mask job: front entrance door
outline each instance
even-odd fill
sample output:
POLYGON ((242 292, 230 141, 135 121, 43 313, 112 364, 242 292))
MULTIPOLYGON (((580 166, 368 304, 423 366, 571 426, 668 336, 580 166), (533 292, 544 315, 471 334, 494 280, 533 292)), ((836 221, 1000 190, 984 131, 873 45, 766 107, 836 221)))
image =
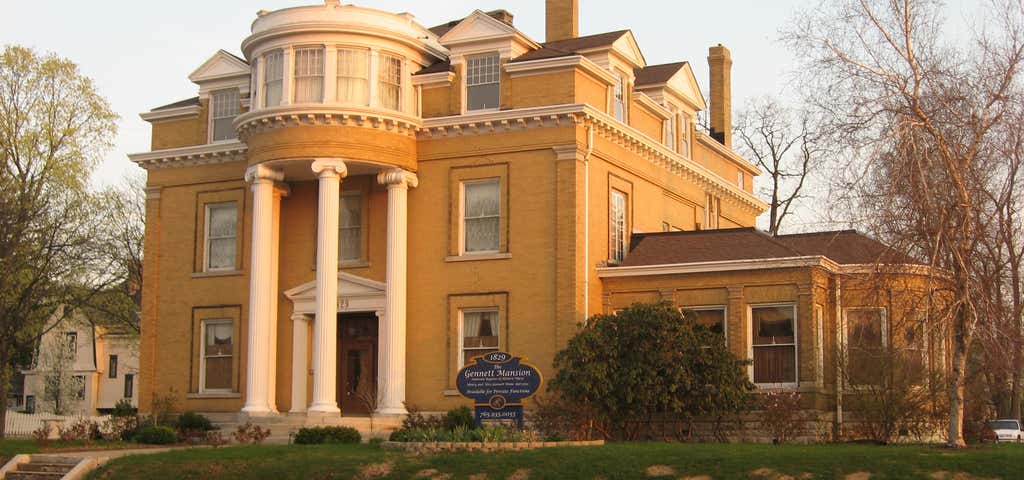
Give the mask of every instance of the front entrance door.
POLYGON ((343 415, 356 414, 368 414, 376 396, 377 388, 377 359, 378 319, 373 312, 339 314, 338 343, 338 388, 337 397, 343 415))

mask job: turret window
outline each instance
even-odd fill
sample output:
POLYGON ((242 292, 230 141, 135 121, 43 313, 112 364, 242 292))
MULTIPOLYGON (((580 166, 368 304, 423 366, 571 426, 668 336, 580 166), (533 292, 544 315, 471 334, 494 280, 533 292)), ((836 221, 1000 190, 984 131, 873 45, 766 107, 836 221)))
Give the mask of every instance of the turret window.
POLYGON ((268 107, 276 106, 280 105, 282 98, 283 76, 284 72, 283 67, 283 54, 280 50, 266 54, 263 62, 264 68, 264 83, 263 87, 264 95, 264 105, 268 107))
POLYGON ((400 108, 402 80, 402 64, 400 59, 396 57, 382 54, 379 59, 378 74, 378 101, 381 107, 397 110, 400 108))
POLYGON ((337 53, 337 99, 340 102, 366 106, 369 102, 369 56, 367 50, 347 49, 339 49, 337 53))
POLYGON ((500 97, 500 58, 498 54, 493 54, 468 58, 466 63, 467 91, 467 110, 495 109, 499 107, 500 97))
POLYGON ((319 48, 304 48, 295 50, 294 74, 295 83, 294 88, 294 103, 302 103, 322 102, 323 98, 323 88, 324 66, 323 50, 319 48))

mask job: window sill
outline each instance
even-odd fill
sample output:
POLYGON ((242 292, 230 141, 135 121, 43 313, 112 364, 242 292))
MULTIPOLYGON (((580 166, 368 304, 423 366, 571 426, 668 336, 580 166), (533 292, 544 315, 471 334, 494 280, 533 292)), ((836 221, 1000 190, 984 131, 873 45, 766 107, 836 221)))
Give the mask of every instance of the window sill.
POLYGON ((448 397, 461 396, 461 394, 455 389, 447 389, 442 392, 444 396, 448 397))
POLYGON ((191 393, 187 394, 186 399, 236 399, 241 398, 241 394, 238 392, 207 392, 205 393, 191 393))
POLYGON ((454 256, 449 256, 445 258, 445 262, 461 262, 472 261, 495 260, 511 259, 511 253, 491 253, 469 254, 465 254, 454 256))
POLYGON ((370 262, 363 260, 346 260, 348 261, 343 261, 339 263, 339 268, 366 268, 370 266, 370 262))
POLYGON ((239 270, 227 270, 223 271, 217 271, 195 272, 191 274, 191 278, 201 278, 218 277, 235 276, 239 276, 243 274, 243 271, 239 270))

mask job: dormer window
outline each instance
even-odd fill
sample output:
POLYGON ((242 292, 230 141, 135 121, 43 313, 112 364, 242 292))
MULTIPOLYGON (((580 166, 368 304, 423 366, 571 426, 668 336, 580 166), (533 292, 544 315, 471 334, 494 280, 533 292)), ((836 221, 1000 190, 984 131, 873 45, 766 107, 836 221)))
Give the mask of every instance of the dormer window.
POLYGON ((323 102, 323 87, 324 67, 323 48, 302 48, 295 50, 294 77, 295 82, 294 89, 294 103, 306 103, 323 102))
POLYGON ((369 102, 369 56, 367 50, 349 49, 338 49, 337 54, 337 98, 339 102, 366 106, 369 102))
POLYGON ((614 76, 616 77, 616 83, 613 92, 613 114, 616 119, 623 122, 627 121, 626 114, 625 98, 626 84, 626 79, 620 72, 614 72, 614 76))
POLYGON ((400 110, 402 75, 402 64, 401 59, 390 55, 381 54, 379 59, 378 72, 378 102, 381 107, 397 110, 400 110))
POLYGON ((495 109, 499 108, 500 96, 500 59, 498 53, 467 58, 466 64, 467 92, 467 110, 471 111, 476 110, 495 109))
POLYGON ((227 89, 223 90, 214 91, 211 96, 211 138, 213 142, 231 140, 236 138, 236 134, 232 124, 235 117, 239 114, 240 108, 239 93, 238 89, 227 89))
POLYGON ((263 87, 264 95, 264 105, 267 107, 280 106, 282 98, 283 76, 284 72, 283 65, 283 53, 279 50, 265 55, 263 62, 264 72, 264 83, 263 87))
POLYGON ((670 114, 668 118, 665 122, 665 128, 664 139, 665 145, 674 151, 678 151, 678 145, 676 141, 677 123, 677 117, 678 115, 674 107, 670 105, 668 107, 670 114))

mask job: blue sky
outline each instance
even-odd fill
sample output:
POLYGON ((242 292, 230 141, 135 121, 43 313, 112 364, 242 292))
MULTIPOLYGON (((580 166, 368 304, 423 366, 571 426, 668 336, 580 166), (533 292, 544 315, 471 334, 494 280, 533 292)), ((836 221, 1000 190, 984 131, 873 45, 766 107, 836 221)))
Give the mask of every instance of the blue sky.
MULTIPOLYGON (((0 0, 0 44, 18 44, 56 53, 79 64, 83 72, 94 79, 121 118, 115 145, 92 178, 96 185, 116 183, 126 174, 140 172, 125 155, 149 150, 150 128, 137 114, 163 104, 196 95, 196 87, 186 77, 220 47, 237 54, 257 10, 318 3, 318 0, 208 0, 146 1, 132 0, 76 1, 0 0)), ((580 30, 583 35, 628 28, 633 30, 649 64, 689 60, 703 89, 707 83, 706 48, 721 42, 732 50, 734 110, 738 110, 746 99, 766 94, 786 94, 795 54, 777 42, 778 32, 799 9, 814 3, 810 0, 701 0, 580 0, 581 19, 580 30)), ((536 41, 543 41, 544 0, 362 0, 358 5, 396 12, 410 11, 422 25, 431 26, 464 16, 475 9, 487 10, 503 8, 515 14, 515 25, 536 41)), ((973 0, 954 0, 949 6, 949 16, 962 19, 964 10, 975 9, 973 0)))

